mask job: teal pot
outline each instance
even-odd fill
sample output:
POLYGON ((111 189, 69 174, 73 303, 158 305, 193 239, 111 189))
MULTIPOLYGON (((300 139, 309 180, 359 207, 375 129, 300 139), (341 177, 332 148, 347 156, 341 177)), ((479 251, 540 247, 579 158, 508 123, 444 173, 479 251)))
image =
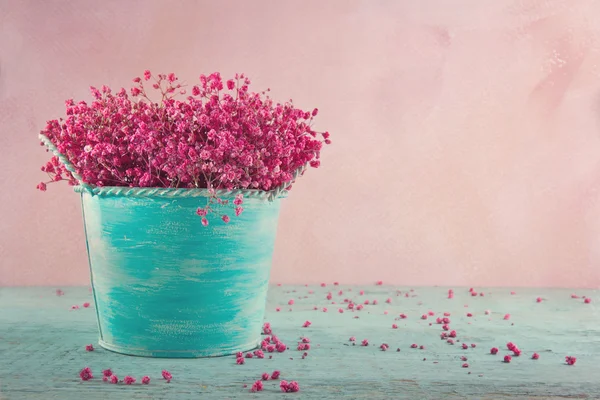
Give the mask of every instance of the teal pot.
MULTIPOLYGON (((179 357, 184 358, 222 356, 255 349, 260 342, 281 198, 286 193, 283 186, 271 192, 247 191, 221 192, 218 197, 232 201, 237 193, 244 193, 243 213, 226 224, 216 215, 210 215, 209 225, 205 227, 196 213, 198 207, 206 204, 206 191, 201 189, 168 189, 113 187, 95 188, 83 183, 75 188, 81 195, 87 248, 99 333, 99 344, 106 349, 123 354, 154 357, 179 357)), ((52 151, 56 150, 47 139, 41 139, 52 151)), ((72 167, 64 157, 56 153, 64 164, 72 167)), ((234 207, 230 205, 227 209, 231 214, 234 207)))

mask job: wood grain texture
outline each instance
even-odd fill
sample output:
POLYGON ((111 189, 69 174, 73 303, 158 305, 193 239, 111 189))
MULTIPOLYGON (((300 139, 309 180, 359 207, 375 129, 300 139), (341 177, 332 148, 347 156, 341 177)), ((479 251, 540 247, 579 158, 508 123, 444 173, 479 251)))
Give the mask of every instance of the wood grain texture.
POLYGON ((455 289, 456 297, 449 301, 444 288, 417 288, 411 293, 408 289, 382 286, 362 287, 336 287, 272 286, 269 291, 266 320, 272 323, 274 331, 291 349, 283 353, 273 353, 273 359, 248 359, 244 365, 236 365, 234 356, 202 359, 155 359, 120 355, 100 348, 93 352, 86 352, 83 347, 98 340, 94 307, 71 310, 71 305, 93 300, 88 288, 63 288, 65 296, 57 297, 53 288, 0 288, 0 399, 185 399, 200 398, 215 399, 266 398, 339 399, 600 399, 600 356, 599 291, 582 291, 577 293, 594 298, 591 304, 570 297, 571 289, 520 290, 511 296, 508 289, 485 289, 485 297, 471 297, 465 289, 455 289), (265 392, 253 395, 243 385, 251 385, 261 373, 282 370, 282 379, 299 381, 301 393, 285 394, 278 391, 277 382, 265 382, 265 392), (457 330, 459 343, 450 345, 440 339, 441 326, 435 323, 435 316, 421 321, 420 316, 430 310, 439 315, 450 311, 451 328, 457 330), (104 368, 111 368, 121 378, 129 374, 139 379, 133 386, 105 384, 99 377, 104 368), (501 362, 508 340, 516 343, 524 352, 507 365, 501 362), (346 298, 359 302, 377 299, 379 303, 354 312, 341 305, 346 298), (304 335, 310 338, 312 347, 306 360, 295 348, 297 340, 304 335), (94 371, 95 379, 81 382, 77 373, 86 365, 94 371), (370 340, 370 347, 350 346, 349 336, 370 340), (173 372, 173 381, 168 385, 160 377, 162 368, 173 372), (564 365, 565 355, 577 356, 576 366, 564 365), (149 387, 138 384, 144 374, 153 378, 149 387), (478 344, 476 348, 460 349, 461 342, 478 344), (461 368, 463 355, 468 357, 469 369, 461 368), (489 355, 492 346, 502 349, 497 356, 489 355), (377 347, 384 342, 391 346, 385 353, 377 347), (412 343, 426 346, 426 350, 410 349, 412 343), (540 353, 540 360, 530 360, 532 352, 540 353), (408 319, 395 320, 399 313, 407 313, 408 319), (324 298, 332 290, 334 304, 324 298), (301 328, 305 320, 313 322, 309 328, 301 328), (505 313, 511 313, 510 321, 502 320, 505 313), (337 313, 338 306, 345 308, 345 313, 337 313), (546 299, 539 304, 535 300, 537 296, 546 299), (296 300, 293 306, 286 305, 290 299, 296 300), (365 289, 365 296, 359 296, 359 289, 365 289), (399 324, 398 330, 390 328, 393 323, 399 324), (389 296, 392 304, 384 303, 389 296), (489 308, 491 315, 483 314, 489 308))
MULTIPOLYGON (((260 330, 263 320, 280 204, 280 199, 269 202, 263 199, 249 198, 244 201, 245 211, 227 224, 220 219, 221 215, 233 212, 233 206, 212 206, 218 214, 209 216, 210 224, 204 228, 195 210, 206 203, 206 199, 186 197, 103 197, 82 193, 82 203, 94 298, 98 316, 101 346, 124 354, 159 357, 201 357, 226 355, 255 348, 260 342, 260 330)), ((225 197, 232 204, 235 196, 225 197)))

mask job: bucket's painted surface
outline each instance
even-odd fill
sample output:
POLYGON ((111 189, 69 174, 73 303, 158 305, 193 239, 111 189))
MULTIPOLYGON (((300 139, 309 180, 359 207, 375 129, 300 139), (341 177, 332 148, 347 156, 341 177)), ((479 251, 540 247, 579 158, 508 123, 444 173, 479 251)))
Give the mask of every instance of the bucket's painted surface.
MULTIPOLYGON (((115 352, 132 355, 158 357, 203 357, 227 355, 256 348, 260 340, 279 211, 279 199, 272 202, 250 198, 243 201, 244 212, 238 217, 232 216, 229 225, 213 214, 209 226, 205 228, 194 211, 206 202, 206 198, 101 197, 82 192, 82 204, 93 290, 97 313, 101 347, 115 352)), ((226 209, 232 213, 233 206, 226 209)))

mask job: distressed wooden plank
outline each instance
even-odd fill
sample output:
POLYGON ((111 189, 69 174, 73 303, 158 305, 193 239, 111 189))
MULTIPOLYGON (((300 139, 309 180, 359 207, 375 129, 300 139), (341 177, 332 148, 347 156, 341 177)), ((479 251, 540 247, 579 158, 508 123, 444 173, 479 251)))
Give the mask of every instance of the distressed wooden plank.
MULTIPOLYGON (((273 359, 251 359, 241 366, 236 365, 234 357, 199 359, 155 359, 120 355, 99 348, 93 352, 85 352, 84 346, 99 340, 94 308, 70 310, 71 305, 91 301, 92 296, 87 288, 63 288, 66 294, 58 298, 52 288, 0 288, 0 399, 186 399, 198 397, 225 399, 245 398, 251 395, 243 384, 251 385, 263 372, 281 370, 283 379, 299 381, 301 388, 300 398, 331 399, 343 398, 396 399, 600 399, 600 321, 597 303, 583 304, 582 299, 570 299, 571 290, 551 289, 521 289, 512 297, 507 289, 485 289, 485 297, 470 297, 465 289, 457 289, 455 299, 448 300, 444 288, 416 288, 409 298, 403 297, 408 288, 367 287, 365 296, 359 296, 360 287, 335 287, 271 286, 269 293, 266 320, 270 321, 276 334, 292 348, 286 352, 273 355, 273 359), (430 310, 438 314, 451 311, 452 329, 456 329, 460 340, 478 345, 465 351, 439 339, 441 328, 432 317, 421 321, 420 316, 430 310), (150 385, 110 385, 100 381, 101 369, 112 368, 120 377, 149 375, 153 379, 150 385), (345 297, 360 301, 377 299, 379 303, 354 312, 347 309, 341 314, 336 311, 345 297), (500 361, 507 341, 517 342, 524 354, 507 365, 500 361), (300 335, 309 336, 312 347, 306 360, 294 347, 300 335), (95 375, 94 381, 80 382, 77 372, 85 366, 91 367, 95 375), (352 346, 347 340, 351 336, 370 339, 370 347, 352 346), (169 385, 160 379, 160 370, 167 368, 175 377, 169 385), (577 364, 571 367, 564 364, 565 355, 577 356, 577 364), (470 369, 461 368, 461 355, 467 355, 470 369), (499 355, 491 356, 488 349, 494 346, 501 348, 499 355), (426 350, 410 349, 412 343, 425 344, 426 350), (386 352, 380 351, 378 345, 384 342, 392 347, 386 352), (334 304, 324 298, 330 289, 333 293, 334 304), (399 313, 407 313, 408 319, 394 321, 399 313), (536 361, 529 359, 534 350, 542 356, 536 361), (305 320, 313 322, 309 328, 301 328, 305 320), (511 313, 511 321, 502 320, 505 313, 511 313), (537 296, 547 299, 541 303, 534 302, 537 296), (489 317, 483 313, 488 308, 493 312, 489 317), (383 302, 389 297, 393 298, 391 305, 383 302), (474 318, 465 317, 466 312, 474 313, 474 318), (286 305, 290 299, 296 300, 293 306, 286 305), (395 321, 400 329, 390 329, 395 321), (322 307, 329 307, 328 313, 320 311, 322 307), (396 297, 396 289, 403 292, 396 297)), ((260 398, 280 398, 277 382, 268 381, 260 398)), ((583 291, 579 293, 600 300, 599 291, 583 291)))

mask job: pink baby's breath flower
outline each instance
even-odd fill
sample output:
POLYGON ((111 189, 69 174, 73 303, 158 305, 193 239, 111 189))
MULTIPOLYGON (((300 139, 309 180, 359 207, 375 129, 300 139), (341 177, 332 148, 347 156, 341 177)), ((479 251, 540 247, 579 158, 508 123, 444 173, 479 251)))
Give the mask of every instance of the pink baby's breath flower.
POLYGON ((587 296, 584 300, 584 303, 587 304, 591 303, 592 299, 588 297, 587 296))
POLYGON ((150 377, 148 376, 144 376, 141 381, 141 383, 146 385, 150 383, 150 377))
POLYGON ((496 355, 498 353, 499 349, 495 347, 493 347, 492 349, 491 347, 490 353, 494 355, 496 355))
MULTIPOLYGON (((249 90, 250 80, 238 74, 234 79, 224 80, 219 73, 200 76, 198 84, 192 86, 190 97, 176 98, 187 93, 174 73, 156 74, 153 81, 146 84, 154 75, 147 69, 142 76, 133 79, 133 87, 128 90, 112 91, 109 87, 91 88, 93 99, 92 103, 65 101, 67 119, 49 120, 41 133, 60 151, 65 153, 85 183, 94 186, 187 188, 192 189, 206 189, 208 193, 207 201, 199 213, 202 225, 209 225, 209 215, 220 211, 216 206, 229 204, 229 200, 220 197, 220 191, 254 190, 269 191, 275 188, 291 189, 291 183, 297 171, 306 166, 319 167, 322 146, 331 143, 328 132, 317 132, 312 129, 312 120, 318 113, 317 109, 310 111, 298 109, 290 102, 276 103, 263 92, 257 93, 249 90), (159 102, 150 101, 152 87, 158 91, 159 102), (224 87, 235 92, 231 93, 223 92, 224 87)), ((41 169, 50 177, 37 188, 44 191, 48 182, 66 181, 73 186, 79 182, 54 155, 41 169)), ((242 214, 243 196, 238 195, 232 202, 236 217, 242 214)))
POLYGON ((77 305, 72 305, 71 309, 79 309, 79 306, 77 305))
POLYGON ((89 302, 85 302, 84 304, 83 302, 83 307, 86 308, 87 308, 91 305, 90 304, 89 302))
POLYGON ((41 182, 37 185, 37 189, 41 190, 42 191, 46 191, 47 189, 46 183, 42 182, 41 182))
POLYGON ((245 364, 245 360, 244 357, 237 357, 236 360, 236 364, 241 365, 245 364))
POLYGON ((362 346, 368 346, 369 344, 368 340, 367 339, 363 339, 361 343, 362 346))
POLYGON ((170 382, 172 378, 172 374, 168 371, 166 370, 162 370, 162 376, 167 382, 168 383, 170 382))
POLYGON ((532 358, 534 360, 540 359, 539 358, 539 354, 537 353, 533 353, 532 358))
POLYGON ((398 327, 398 325, 394 323, 393 325, 392 323, 392 329, 397 329, 398 327))
POLYGON ((136 382, 136 378, 129 376, 125 376, 125 378, 123 380, 124 383, 128 385, 130 385, 136 382))
POLYGON ((287 348, 287 347, 284 343, 280 342, 276 344, 276 348, 277 352, 284 352, 287 348))
POLYGON ((566 364, 571 365, 575 365, 576 361, 577 361, 576 357, 570 356, 565 356, 566 364))
POLYGON ((89 352, 94 351, 94 348, 92 344, 88 344, 87 346, 86 344, 85 350, 89 352))
POLYGON ((110 376, 110 383, 113 384, 117 384, 119 381, 118 377, 114 374, 110 376))
POLYGON ((109 377, 113 375, 113 374, 111 369, 105 369, 107 370, 103 370, 103 376, 105 377, 109 377))
POLYGON ((255 350, 254 353, 255 356, 260 359, 264 358, 264 352, 261 350, 255 350))
POLYGON ((263 379, 261 380, 267 381, 265 380, 269 380, 270 377, 268 373, 264 372, 266 373, 263 373, 261 378, 263 379))
POLYGON ((225 223, 229 223, 230 221, 230 220, 229 216, 225 215, 224 216, 223 214, 222 219, 225 223))
POLYGON ((305 321, 303 325, 304 328, 310 327, 311 323, 310 321, 305 321))
POLYGON ((280 375, 280 371, 279 370, 275 370, 271 375, 271 379, 273 380, 277 380, 278 379, 280 375))
POLYGON ((294 304, 294 300, 292 299, 291 298, 288 302, 288 305, 293 305, 294 304))
POLYGON ((251 352, 249 352, 245 354, 245 358, 246 358, 250 359, 254 357, 254 354, 251 352))
POLYGON ((91 369, 88 367, 86 367, 81 370, 79 375, 80 375, 81 380, 85 381, 89 380, 93 378, 93 375, 91 369))
POLYGON ((353 336, 349 338, 350 343, 351 342, 355 342, 356 340, 357 339, 353 336))
POLYGON ((250 390, 251 392, 255 392, 262 391, 264 386, 263 387, 263 382, 259 380, 257 380, 252 386, 250 390))
POLYGON ((284 380, 283 380, 281 381, 280 382, 280 388, 282 392, 292 393, 293 392, 297 392, 299 391, 299 387, 298 383, 294 381, 288 382, 284 380))

